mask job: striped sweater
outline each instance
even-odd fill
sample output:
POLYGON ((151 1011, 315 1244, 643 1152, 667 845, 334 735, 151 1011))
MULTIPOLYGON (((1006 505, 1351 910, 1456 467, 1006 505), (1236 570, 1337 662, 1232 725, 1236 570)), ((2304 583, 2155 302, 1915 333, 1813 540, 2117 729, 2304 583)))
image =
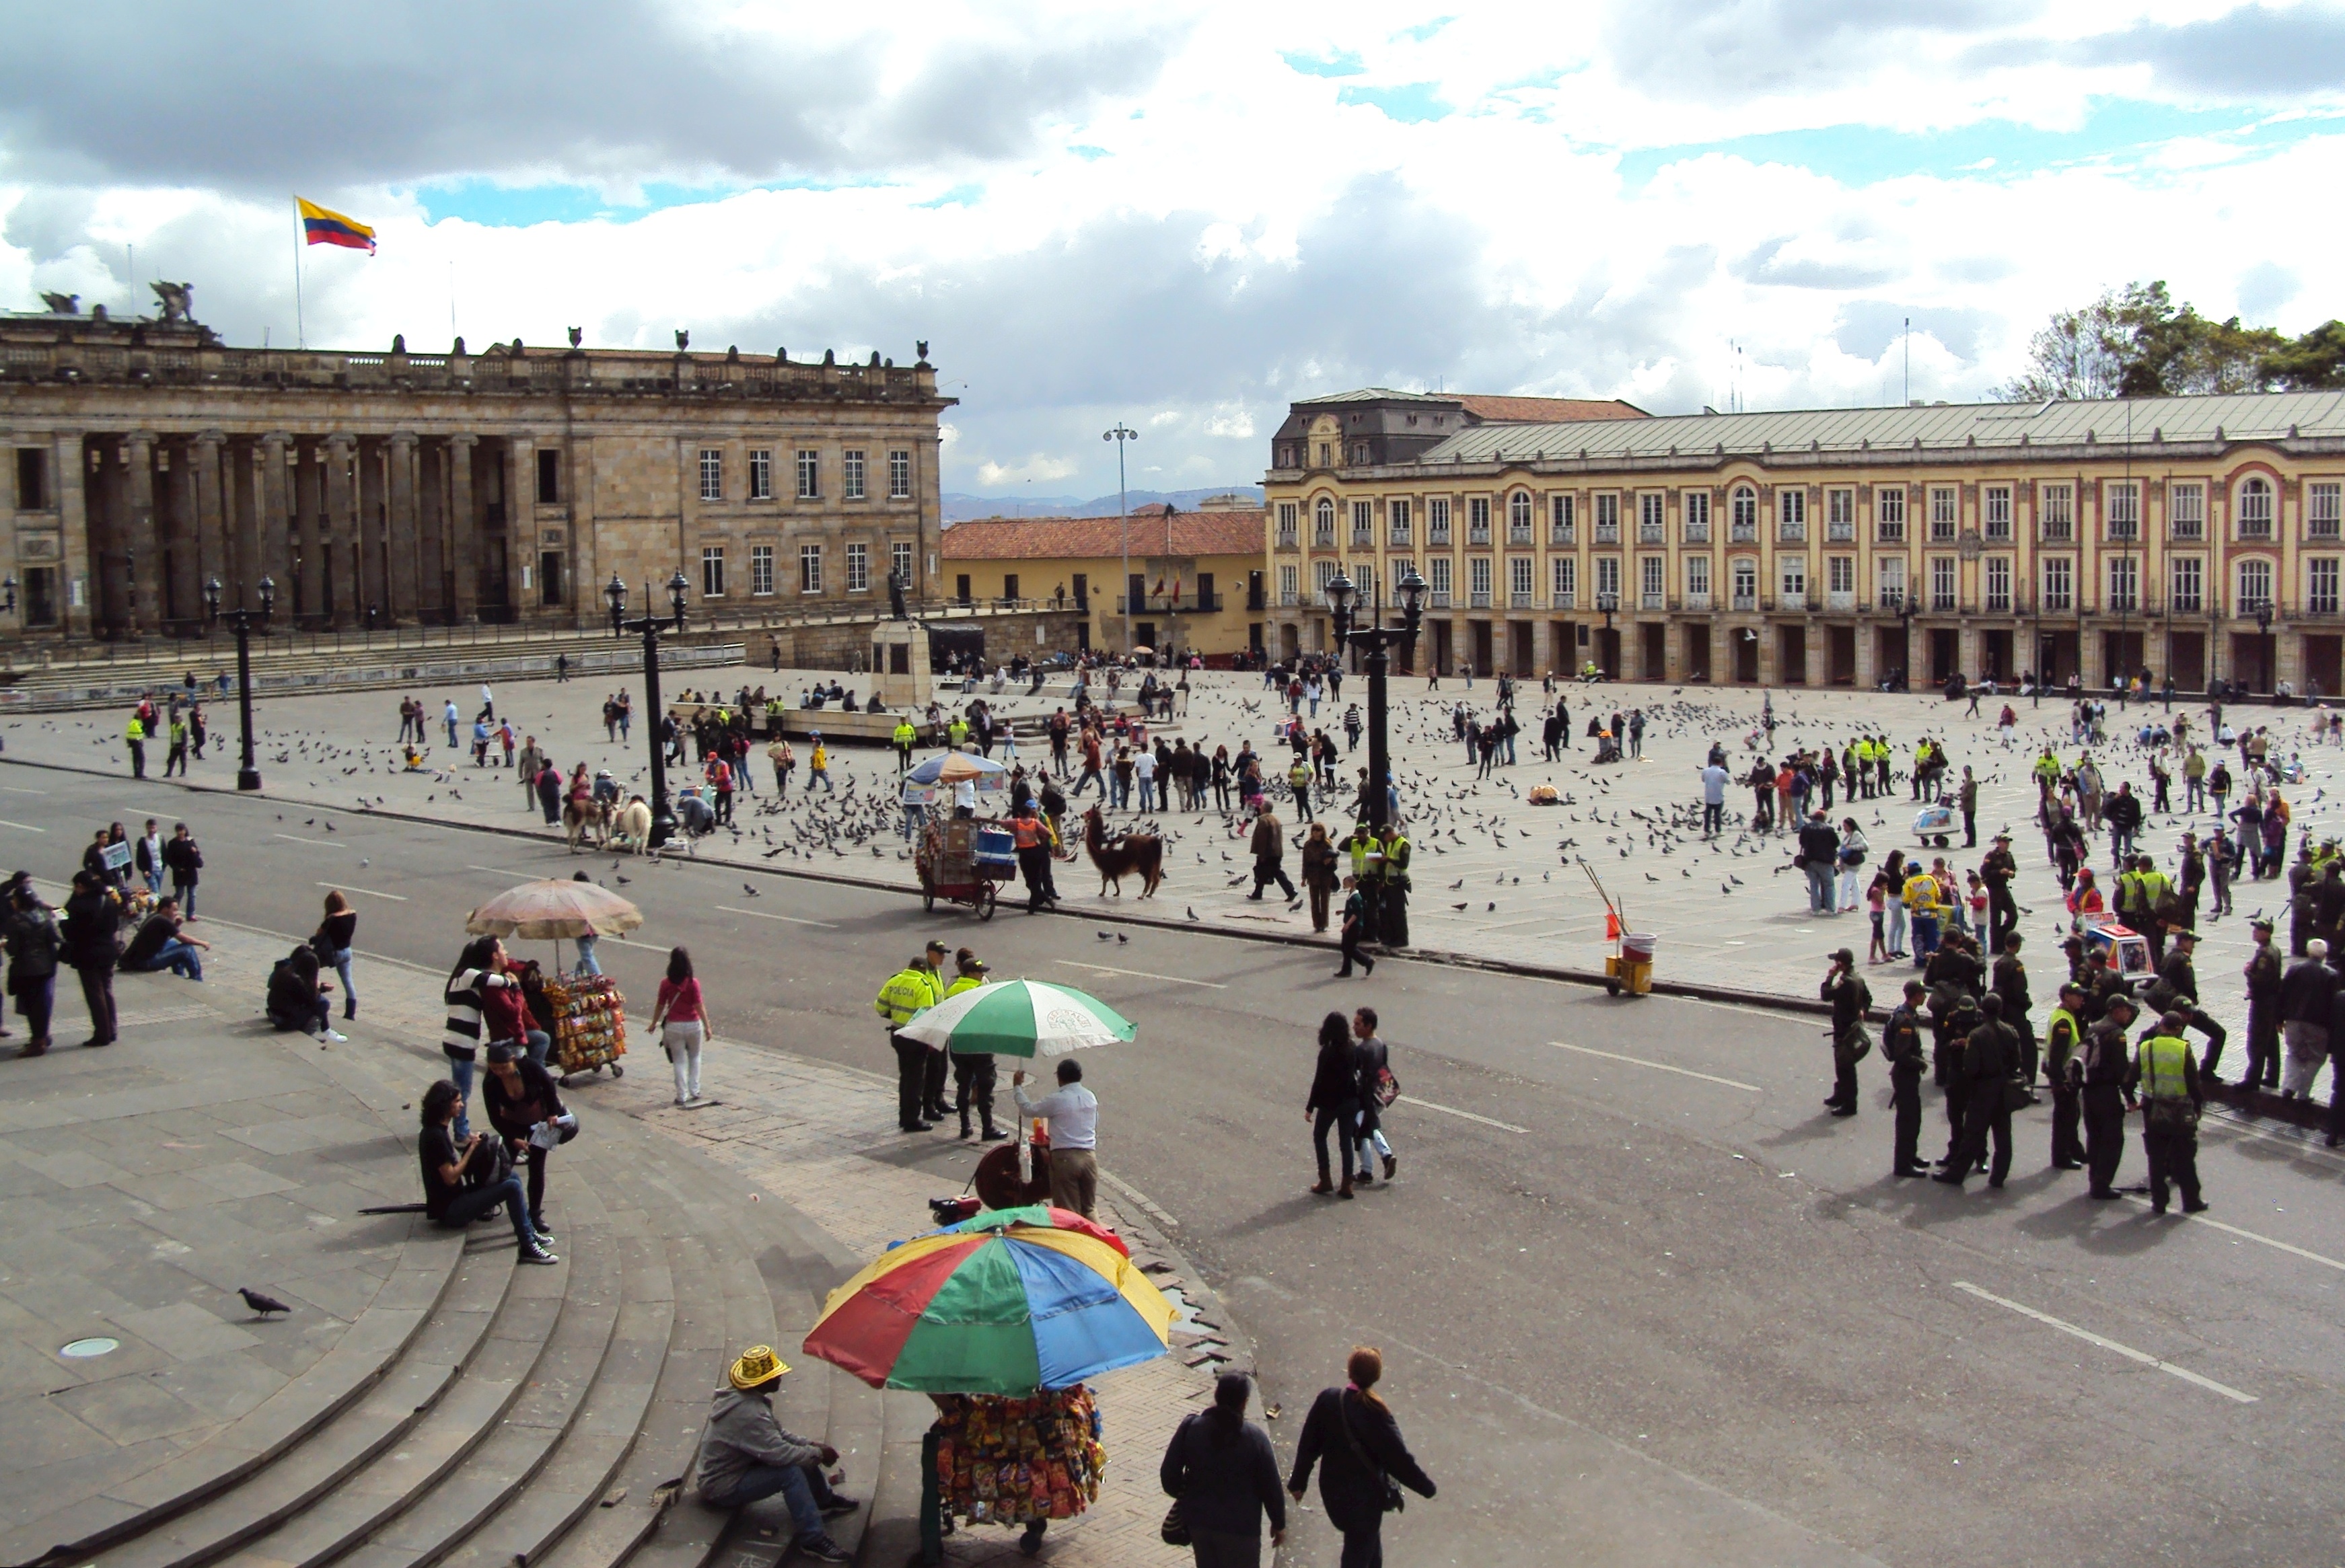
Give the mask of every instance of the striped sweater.
POLYGON ((482 1019, 479 989, 485 972, 476 968, 456 970, 448 982, 444 998, 446 1011, 442 1045, 443 1053, 452 1061, 474 1062, 482 1035, 482 1019))

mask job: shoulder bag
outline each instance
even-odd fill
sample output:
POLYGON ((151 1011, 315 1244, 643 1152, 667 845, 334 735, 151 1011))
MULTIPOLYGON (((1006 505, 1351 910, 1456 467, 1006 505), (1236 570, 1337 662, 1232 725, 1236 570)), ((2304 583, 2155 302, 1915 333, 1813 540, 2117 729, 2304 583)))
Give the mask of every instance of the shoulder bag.
POLYGON ((1405 1512, 1405 1497, 1399 1486, 1367 1453, 1358 1440, 1349 1419, 1349 1390, 1339 1395, 1338 1423, 1346 1444, 1355 1459, 1370 1475, 1380 1490, 1382 1511, 1386 1512, 1405 1512))

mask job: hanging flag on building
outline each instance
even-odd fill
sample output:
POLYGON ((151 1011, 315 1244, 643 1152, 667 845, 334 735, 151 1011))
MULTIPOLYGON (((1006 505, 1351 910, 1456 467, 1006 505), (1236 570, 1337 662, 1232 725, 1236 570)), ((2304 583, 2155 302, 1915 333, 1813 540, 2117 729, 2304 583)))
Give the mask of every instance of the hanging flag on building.
POLYGON ((296 199, 307 245, 324 243, 366 251, 371 255, 376 251, 375 230, 346 216, 318 206, 297 196, 296 199))

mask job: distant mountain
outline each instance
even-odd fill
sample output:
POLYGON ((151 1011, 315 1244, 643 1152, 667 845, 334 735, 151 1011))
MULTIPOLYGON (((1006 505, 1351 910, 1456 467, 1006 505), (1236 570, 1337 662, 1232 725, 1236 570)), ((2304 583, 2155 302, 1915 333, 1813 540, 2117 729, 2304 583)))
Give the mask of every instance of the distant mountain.
MULTIPOLYGON (((1016 496, 989 497, 962 492, 945 492, 942 496, 943 520, 948 524, 974 518, 1040 516, 1094 517, 1116 515, 1119 498, 1113 493, 1086 501, 1071 496, 1016 496)), ((1264 503, 1264 492, 1259 485, 1236 484, 1172 491, 1131 491, 1125 499, 1133 513, 1169 503, 1183 511, 1196 511, 1206 499, 1233 495, 1244 497, 1256 506, 1264 503)))

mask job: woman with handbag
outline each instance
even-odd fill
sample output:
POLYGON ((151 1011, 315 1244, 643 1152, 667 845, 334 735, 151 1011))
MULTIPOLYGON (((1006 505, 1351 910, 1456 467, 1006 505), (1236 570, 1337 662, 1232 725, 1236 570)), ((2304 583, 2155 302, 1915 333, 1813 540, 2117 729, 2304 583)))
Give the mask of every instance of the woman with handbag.
POLYGON ((1376 1034, 1379 1019, 1375 1008, 1364 1007, 1355 1011, 1351 1025, 1355 1042, 1354 1050, 1360 1096, 1355 1139, 1357 1156, 1356 1185, 1374 1184, 1371 1151, 1381 1157, 1384 1176, 1388 1181, 1396 1171, 1397 1158, 1381 1128, 1380 1112, 1399 1098, 1399 1084, 1389 1066, 1388 1047, 1376 1034))
POLYGON ((679 946, 672 949, 666 974, 659 987, 651 1028, 660 1031, 661 1044, 673 1067, 676 1105, 686 1105, 700 1098, 700 1063, 710 1026, 702 992, 687 949, 679 946))
POLYGON ((1244 1419, 1252 1382, 1244 1372, 1223 1372, 1217 1380, 1213 1410, 1188 1414, 1175 1431, 1160 1465, 1160 1485, 1175 1501, 1161 1529, 1168 1544, 1191 1546, 1197 1568, 1259 1568, 1263 1517, 1267 1512, 1274 1552, 1284 1543, 1286 1501, 1281 1490, 1274 1452, 1264 1429, 1244 1419))
POLYGON ((577 1121, 562 1102, 553 1077, 544 1066, 530 1058, 520 1045, 510 1040, 494 1042, 486 1049, 488 1070, 482 1083, 484 1109, 492 1126, 505 1141, 512 1158, 526 1167, 526 1203, 531 1227, 543 1242, 554 1239, 543 1217, 546 1162, 553 1148, 576 1137, 577 1121))
POLYGON ((321 963, 332 966, 341 980, 345 1019, 355 1017, 355 992, 350 971, 352 945, 358 918, 343 891, 330 889, 324 900, 322 919, 310 942, 321 963))
POLYGON ((1304 1496, 1314 1464, 1320 1466, 1320 1493, 1326 1515, 1345 1537, 1339 1568, 1382 1568, 1381 1522, 1384 1513, 1403 1510, 1402 1484, 1429 1500, 1436 1496, 1436 1485, 1409 1453, 1391 1411, 1374 1391, 1384 1369, 1379 1351, 1355 1346, 1347 1360, 1347 1384, 1325 1390, 1316 1398, 1303 1428, 1287 1491, 1299 1502, 1304 1496))

